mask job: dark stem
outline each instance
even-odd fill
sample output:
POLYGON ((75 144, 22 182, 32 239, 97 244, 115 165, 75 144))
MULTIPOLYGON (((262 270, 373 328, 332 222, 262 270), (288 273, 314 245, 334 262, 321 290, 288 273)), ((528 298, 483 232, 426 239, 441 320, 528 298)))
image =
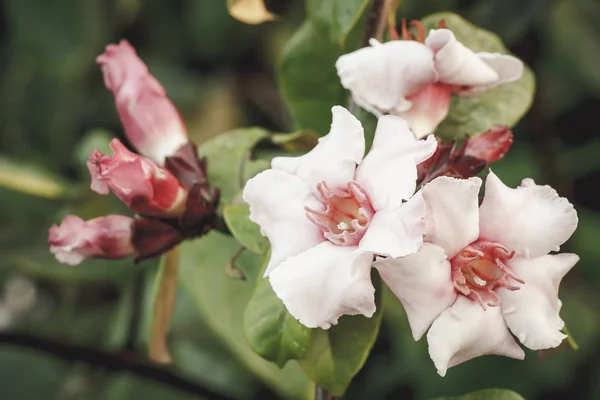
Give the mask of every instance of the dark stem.
POLYGON ((53 355, 66 361, 77 362, 83 362, 100 369, 113 372, 124 371, 165 384, 182 391, 190 393, 209 400, 231 400, 231 398, 201 386, 194 382, 187 380, 164 368, 133 359, 126 353, 122 355, 105 353, 95 349, 81 346, 66 344, 53 340, 34 336, 24 333, 18 333, 0 332, 0 345, 18 346, 27 349, 33 349, 53 355))
POLYGON ((315 400, 334 400, 335 398, 326 389, 317 385, 315 389, 315 400))

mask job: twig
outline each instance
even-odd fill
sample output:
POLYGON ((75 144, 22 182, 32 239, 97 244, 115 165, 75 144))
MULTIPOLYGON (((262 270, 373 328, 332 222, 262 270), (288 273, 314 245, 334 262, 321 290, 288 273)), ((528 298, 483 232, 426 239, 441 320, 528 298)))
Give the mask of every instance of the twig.
POLYGON ((142 377, 151 379, 189 393, 197 395, 209 400, 231 400, 231 398, 201 386, 194 382, 189 381, 164 368, 134 360, 130 360, 115 354, 110 354, 91 348, 75 345, 68 345, 54 340, 38 337, 23 333, 0 332, 0 345, 7 345, 23 347, 29 349, 35 349, 52 355, 67 361, 76 362, 83 362, 101 369, 113 372, 126 371, 142 377))

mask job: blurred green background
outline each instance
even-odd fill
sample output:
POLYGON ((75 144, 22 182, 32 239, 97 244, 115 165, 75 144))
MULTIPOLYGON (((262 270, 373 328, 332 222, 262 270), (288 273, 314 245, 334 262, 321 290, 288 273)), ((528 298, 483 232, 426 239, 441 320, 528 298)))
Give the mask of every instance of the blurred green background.
MULTIPOLYGON (((169 341, 176 365, 165 368, 155 367, 144 358, 148 340, 149 296, 157 261, 147 261, 135 266, 130 260, 117 262, 89 261, 75 268, 57 264, 46 246, 47 229, 69 212, 89 219, 106 213, 128 213, 113 197, 91 194, 85 162, 91 148, 105 149, 110 138, 123 135, 110 93, 104 87, 95 59, 107 44, 125 37, 134 45, 185 117, 192 139, 199 144, 227 130, 241 126, 261 126, 280 132, 290 131, 290 119, 277 88, 274 69, 282 46, 304 19, 303 1, 266 0, 269 9, 281 16, 275 21, 256 26, 245 25, 228 16, 224 0, 3 0, 0 7, 0 399, 211 399, 201 388, 207 388, 237 399, 277 399, 285 392, 244 351, 243 335, 226 335, 207 304, 200 308, 188 291, 180 291, 169 341)), ((524 176, 552 186, 575 203, 580 217, 579 229, 562 250, 579 253, 581 260, 561 285, 562 315, 581 350, 560 349, 547 352, 528 352, 525 362, 486 356, 451 369, 445 378, 438 377, 428 357, 425 341, 414 343, 398 301, 389 297, 381 332, 372 354, 348 390, 345 399, 421 399, 462 394, 479 388, 498 387, 513 389, 528 399, 600 399, 600 203, 596 194, 600 181, 600 138, 597 134, 600 98, 600 0, 402 0, 398 17, 419 18, 435 11, 455 11, 471 21, 500 35, 512 52, 527 62, 536 74, 537 93, 531 110, 515 129, 516 142, 507 156, 491 167, 508 185, 517 185, 524 176)), ((201 259, 196 267, 201 278, 201 259)))

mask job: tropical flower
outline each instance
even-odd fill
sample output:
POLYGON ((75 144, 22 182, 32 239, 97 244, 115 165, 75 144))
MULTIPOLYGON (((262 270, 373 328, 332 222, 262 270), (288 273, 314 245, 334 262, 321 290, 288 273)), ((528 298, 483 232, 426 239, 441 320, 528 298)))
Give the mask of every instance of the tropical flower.
POLYGON ((60 226, 54 225, 50 228, 48 240, 51 251, 62 264, 77 265, 86 259, 99 257, 113 259, 127 258, 135 253, 131 240, 133 233, 133 219, 122 215, 109 215, 85 221, 75 215, 69 215, 64 218, 60 226))
POLYGON ((565 325, 559 314, 561 303, 557 296, 560 280, 580 258, 574 254, 551 254, 572 235, 579 221, 572 205, 549 186, 536 185, 532 179, 525 179, 517 190, 505 186, 496 175, 490 172, 486 181, 485 197, 479 208, 478 195, 481 184, 480 178, 460 179, 440 177, 425 185, 421 191, 426 205, 426 227, 425 242, 419 253, 400 259, 383 259, 374 264, 387 284, 404 305, 415 341, 420 339, 428 329, 429 353, 440 375, 444 376, 448 368, 482 355, 495 354, 520 359, 524 358, 524 353, 511 335, 510 331, 527 347, 533 350, 557 347, 566 336, 560 331, 565 325))
POLYGON ((271 243, 271 257, 265 273, 278 297, 283 301, 289 312, 303 324, 309 327, 329 328, 342 315, 360 314, 369 317, 375 312, 374 289, 370 279, 370 271, 374 255, 401 257, 416 252, 422 244, 424 203, 422 197, 412 197, 415 190, 417 174, 416 165, 432 155, 436 147, 436 140, 432 135, 426 140, 416 140, 403 119, 395 116, 386 116, 379 119, 372 148, 364 160, 365 142, 363 129, 359 121, 343 107, 335 106, 332 110, 333 118, 329 134, 321 139, 315 148, 302 157, 277 157, 272 162, 272 169, 262 172, 247 182, 242 196, 250 206, 250 219, 258 224, 271 243))
POLYGON ((383 43, 371 38, 370 46, 342 56, 336 62, 337 71, 343 86, 351 91, 354 101, 360 106, 377 116, 384 114, 400 115, 409 121, 410 127, 419 138, 434 131, 448 113, 452 93, 461 96, 474 96, 499 85, 519 79, 523 72, 523 65, 521 61, 510 55, 483 52, 475 53, 460 43, 450 29, 432 29, 423 43, 423 30, 419 23, 421 36, 415 40, 394 40, 383 43))
POLYGON ((142 154, 160 165, 164 165, 165 158, 174 154, 177 150, 188 142, 187 130, 177 110, 167 96, 164 88, 149 72, 147 66, 138 56, 134 48, 126 40, 122 40, 117 44, 109 44, 102 55, 98 56, 97 61, 101 66, 106 87, 113 92, 117 109, 127 137, 134 148, 142 154))

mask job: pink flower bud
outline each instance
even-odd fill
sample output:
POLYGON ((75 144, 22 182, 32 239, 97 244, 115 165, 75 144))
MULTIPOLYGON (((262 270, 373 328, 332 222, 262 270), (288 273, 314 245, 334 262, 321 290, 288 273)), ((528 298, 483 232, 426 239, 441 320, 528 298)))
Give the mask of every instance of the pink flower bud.
POLYGON ((464 152, 464 156, 470 156, 484 161, 488 164, 501 159, 509 149, 513 141, 513 135, 510 129, 503 125, 494 125, 491 129, 469 140, 464 152))
POLYGON ((91 177, 91 189, 100 194, 106 195, 111 191, 130 208, 141 215, 163 217, 173 217, 184 213, 188 193, 173 174, 164 168, 158 166, 151 161, 130 151, 117 139, 112 139, 110 146, 115 155, 105 155, 97 150, 92 150, 87 164, 91 177))
POLYGON ((96 59, 101 66, 106 87, 113 92, 117 109, 127 137, 135 149, 160 165, 164 164, 165 158, 175 153, 177 149, 188 142, 186 129, 176 108, 168 98, 165 90, 159 82, 150 74, 146 65, 137 55, 136 51, 125 39, 118 44, 111 44, 106 47, 106 51, 96 59))
POLYGON ((69 215, 64 218, 60 226, 54 225, 49 229, 48 241, 51 251, 61 263, 69 265, 77 265, 87 258, 98 258, 119 259, 127 257, 135 253, 131 242, 133 219, 122 215, 109 215, 85 221, 75 215, 69 215))

